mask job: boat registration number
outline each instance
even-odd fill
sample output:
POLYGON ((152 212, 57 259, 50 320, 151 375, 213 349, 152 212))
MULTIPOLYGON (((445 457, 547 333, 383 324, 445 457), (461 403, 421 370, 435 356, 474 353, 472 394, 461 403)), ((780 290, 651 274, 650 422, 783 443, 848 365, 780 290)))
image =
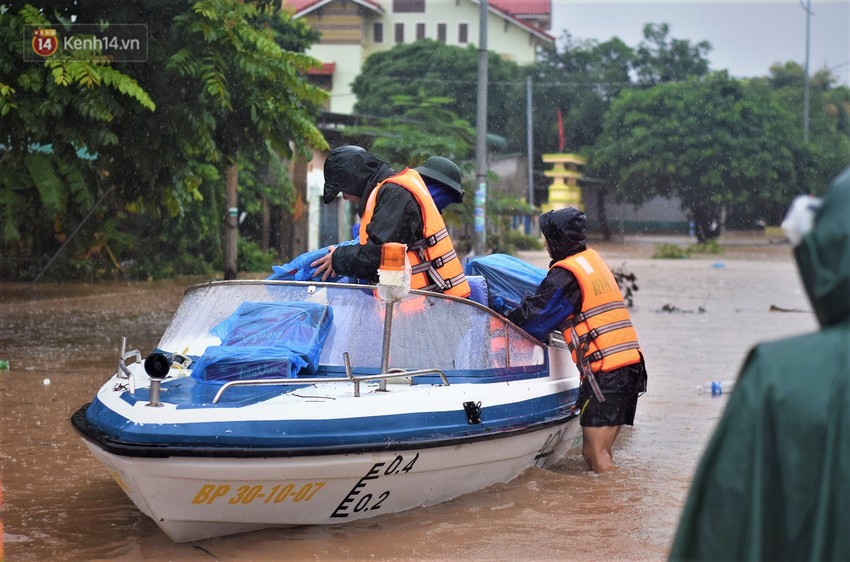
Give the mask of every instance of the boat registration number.
POLYGON ((326 482, 321 481, 317 482, 309 482, 299 486, 292 483, 278 484, 268 487, 261 485, 243 485, 233 486, 225 484, 203 484, 192 500, 191 504, 202 504, 225 503, 233 505, 259 503, 268 504, 272 503, 279 504, 288 501, 297 503, 310 501, 326 482))

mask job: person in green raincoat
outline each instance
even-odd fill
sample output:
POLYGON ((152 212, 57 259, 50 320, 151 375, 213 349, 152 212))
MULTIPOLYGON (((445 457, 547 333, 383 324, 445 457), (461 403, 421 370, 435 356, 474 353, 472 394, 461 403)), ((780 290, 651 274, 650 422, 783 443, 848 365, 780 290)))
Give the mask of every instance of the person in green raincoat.
POLYGON ((757 345, 749 353, 723 415, 699 465, 671 548, 670 560, 850 560, 850 168, 846 169, 832 184, 818 207, 814 198, 796 200, 782 226, 793 245, 800 276, 821 328, 813 333, 757 345))

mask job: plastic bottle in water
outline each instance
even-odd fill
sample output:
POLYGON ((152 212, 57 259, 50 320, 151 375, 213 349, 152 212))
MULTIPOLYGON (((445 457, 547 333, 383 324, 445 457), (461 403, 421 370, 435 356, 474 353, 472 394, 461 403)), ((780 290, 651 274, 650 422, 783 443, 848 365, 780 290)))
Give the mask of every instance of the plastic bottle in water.
POLYGON ((719 395, 730 393, 734 386, 734 381, 710 381, 696 386, 698 394, 710 394, 713 396, 721 396, 719 395))

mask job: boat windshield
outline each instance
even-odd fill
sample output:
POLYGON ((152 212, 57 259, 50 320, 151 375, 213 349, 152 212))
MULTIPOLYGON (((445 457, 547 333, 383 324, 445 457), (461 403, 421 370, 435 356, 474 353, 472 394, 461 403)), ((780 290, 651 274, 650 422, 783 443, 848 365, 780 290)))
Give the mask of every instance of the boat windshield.
MULTIPOLYGON (((158 345, 162 351, 200 357, 208 347, 222 344, 213 329, 231 316, 242 303, 314 303, 330 306, 332 321, 320 354, 319 372, 344 373, 344 352, 348 353, 355 372, 379 372, 381 366, 387 302, 378 298, 373 286, 321 283, 259 281, 211 282, 190 288, 158 345)), ((392 305, 393 312, 390 328, 390 349, 388 367, 407 370, 434 369, 470 375, 490 373, 494 370, 531 373, 543 372, 546 353, 539 343, 491 310, 472 301, 412 290, 404 299, 392 305)))

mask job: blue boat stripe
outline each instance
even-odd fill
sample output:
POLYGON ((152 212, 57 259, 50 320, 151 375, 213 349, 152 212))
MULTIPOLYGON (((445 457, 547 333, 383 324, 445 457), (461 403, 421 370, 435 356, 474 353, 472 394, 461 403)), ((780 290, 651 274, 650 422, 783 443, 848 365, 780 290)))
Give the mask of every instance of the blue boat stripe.
POLYGON ((330 420, 233 421, 169 424, 134 423, 110 409, 96 398, 85 414, 89 423, 115 439, 124 442, 159 446, 211 444, 226 447, 322 448, 332 446, 377 446, 387 443, 390 438, 396 443, 412 442, 421 443, 429 440, 471 436, 521 428, 568 417, 577 396, 578 388, 509 404, 493 405, 482 404, 480 424, 469 424, 461 402, 455 411, 409 413, 330 420))

